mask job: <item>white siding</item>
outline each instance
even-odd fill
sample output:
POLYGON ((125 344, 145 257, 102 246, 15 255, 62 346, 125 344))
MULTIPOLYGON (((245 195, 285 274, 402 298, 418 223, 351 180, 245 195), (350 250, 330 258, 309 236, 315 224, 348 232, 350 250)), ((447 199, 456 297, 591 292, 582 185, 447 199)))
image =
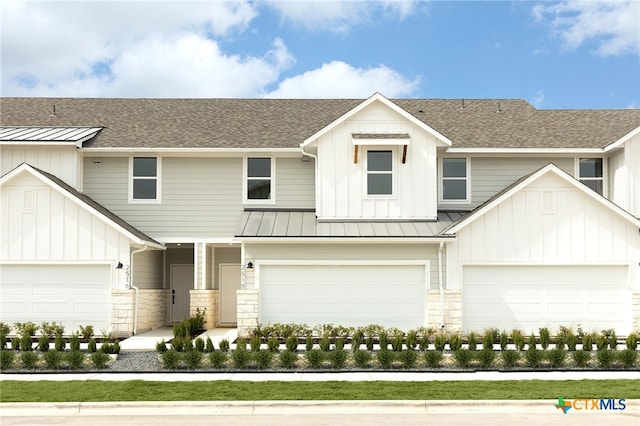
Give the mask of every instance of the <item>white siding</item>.
POLYGON ((64 181, 68 184, 77 189, 82 189, 77 186, 80 180, 78 177, 80 175, 79 164, 76 147, 44 146, 40 147, 36 146, 23 147, 19 146, 0 146, 0 176, 5 174, 21 164, 26 163, 56 176, 64 181))
POLYGON ((436 138, 411 123, 379 102, 376 102, 321 137, 318 141, 318 184, 317 211, 319 219, 427 219, 436 217, 436 138), (354 165, 354 148, 351 133, 408 133, 411 138, 407 151, 406 164, 401 164, 403 146, 376 146, 375 149, 392 149, 395 155, 394 170, 394 195, 387 197, 369 197, 366 193, 366 151, 369 147, 363 145, 358 148, 358 162, 354 165))
POLYGON ((609 164, 611 186, 610 191, 612 201, 628 211, 637 217, 640 217, 640 134, 624 143, 624 149, 617 152, 611 156, 609 164))
POLYGON ((575 157, 548 157, 542 158, 532 157, 469 157, 470 164, 471 198, 471 204, 454 204, 440 203, 438 208, 445 210, 470 210, 477 207, 505 188, 524 176, 533 172, 550 163, 554 164, 568 173, 574 175, 575 157))
POLYGON ((631 264, 630 281, 632 288, 640 288, 638 260, 640 256, 640 235, 637 228, 612 210, 556 176, 547 175, 542 177, 478 218, 467 227, 458 232, 456 241, 449 245, 450 284, 455 288, 460 284, 461 269, 464 264, 506 263, 511 264, 588 264, 631 264))

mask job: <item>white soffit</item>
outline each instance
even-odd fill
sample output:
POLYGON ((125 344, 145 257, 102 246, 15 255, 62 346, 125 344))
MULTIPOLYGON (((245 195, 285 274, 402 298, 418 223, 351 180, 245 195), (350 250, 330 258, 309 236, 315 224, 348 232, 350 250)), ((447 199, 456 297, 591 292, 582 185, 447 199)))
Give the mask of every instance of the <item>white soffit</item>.
POLYGON ((406 133, 352 133, 352 139, 353 145, 409 145, 411 141, 410 135, 406 133))
POLYGON ((23 144, 27 143, 77 145, 79 148, 83 142, 95 136, 103 127, 0 127, 0 144, 23 144))

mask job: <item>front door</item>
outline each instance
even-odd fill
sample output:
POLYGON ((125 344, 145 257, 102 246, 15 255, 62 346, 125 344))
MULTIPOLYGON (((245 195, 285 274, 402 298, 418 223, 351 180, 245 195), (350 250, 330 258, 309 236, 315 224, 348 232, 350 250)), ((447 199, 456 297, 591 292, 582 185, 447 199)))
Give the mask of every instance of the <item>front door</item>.
POLYGON ((237 296, 236 291, 241 289, 241 277, 240 264, 219 264, 219 271, 220 295, 220 323, 229 325, 237 323, 237 296))
POLYGON ((185 264, 183 265, 175 264, 171 266, 171 296, 172 322, 178 322, 189 317, 190 299, 189 291, 194 288, 194 266, 191 264, 185 264))

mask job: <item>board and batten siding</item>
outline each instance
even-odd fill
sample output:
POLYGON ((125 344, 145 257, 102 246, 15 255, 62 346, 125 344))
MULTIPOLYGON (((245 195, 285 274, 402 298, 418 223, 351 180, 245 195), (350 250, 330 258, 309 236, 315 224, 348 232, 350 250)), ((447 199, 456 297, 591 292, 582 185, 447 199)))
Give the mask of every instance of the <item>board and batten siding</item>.
POLYGON ((640 275, 637 261, 640 257, 640 236, 637 227, 606 206, 594 200, 559 177, 547 175, 542 177, 493 208, 457 233, 457 239, 449 244, 448 257, 450 285, 460 285, 463 264, 582 264, 631 264, 631 281, 633 288, 640 289, 640 275))
POLYGON ((610 179, 609 193, 612 200, 615 203, 637 217, 640 217, 640 135, 637 135, 624 143, 624 149, 618 151, 610 157, 609 161, 610 179))
POLYGON ((81 173, 79 169, 80 164, 75 146, 0 146, 0 177, 22 164, 25 163, 56 176, 68 184, 76 189, 81 190, 78 184, 81 183, 79 177, 81 173))
MULTIPOLYGON (((288 260, 301 264, 305 262, 323 261, 327 262, 334 261, 340 262, 344 261, 363 262, 378 261, 382 264, 386 261, 424 261, 429 263, 430 276, 429 281, 429 289, 438 289, 438 244, 432 244, 323 244, 319 243, 315 244, 257 244, 245 243, 245 260, 255 262, 270 260, 282 261, 284 265, 288 260)), ((445 257, 443 254, 443 278, 446 282, 445 270, 446 272, 445 257)))
MULTIPOLYGON (((470 210, 477 207, 519 179, 541 168, 550 163, 554 164, 569 174, 574 175, 575 156, 567 157, 528 158, 524 157, 467 157, 470 162, 471 204, 462 204, 440 203, 438 208, 442 210, 470 210)), ((464 156, 449 155, 447 157, 462 157, 464 156)))
POLYGON ((345 219, 370 219, 374 220, 397 219, 432 219, 436 217, 437 196, 436 189, 436 138, 377 101, 320 137, 317 142, 318 148, 317 211, 320 220, 345 219), (393 196, 367 196, 366 159, 366 149, 392 150, 394 154, 393 175, 393 196), (362 145, 358 147, 358 161, 354 165, 354 146, 352 140, 352 133, 394 133, 409 134, 411 139, 407 149, 407 156, 405 164, 401 162, 403 149, 402 145, 393 145, 371 146, 362 145))

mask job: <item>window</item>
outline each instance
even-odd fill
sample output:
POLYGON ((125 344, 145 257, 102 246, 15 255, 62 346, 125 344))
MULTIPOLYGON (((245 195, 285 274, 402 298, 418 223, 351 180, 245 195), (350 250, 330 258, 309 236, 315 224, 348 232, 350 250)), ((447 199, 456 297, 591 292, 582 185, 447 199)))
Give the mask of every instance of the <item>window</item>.
POLYGON ((131 161, 132 178, 131 181, 131 200, 140 201, 155 201, 159 200, 159 159, 155 157, 133 157, 131 161))
POLYGON ((579 174, 578 179, 583 183, 600 194, 603 194, 604 185, 603 158, 579 158, 579 174))
POLYGON ((466 158, 442 158, 442 201, 447 202, 469 202, 468 170, 468 162, 466 158))
POLYGON ((391 150, 369 150, 367 153, 367 195, 391 195, 393 192, 393 154, 391 150))
POLYGON ((247 201, 256 200, 272 200, 272 182, 273 178, 272 173, 272 158, 268 157, 251 157, 246 159, 246 190, 245 195, 247 201))

